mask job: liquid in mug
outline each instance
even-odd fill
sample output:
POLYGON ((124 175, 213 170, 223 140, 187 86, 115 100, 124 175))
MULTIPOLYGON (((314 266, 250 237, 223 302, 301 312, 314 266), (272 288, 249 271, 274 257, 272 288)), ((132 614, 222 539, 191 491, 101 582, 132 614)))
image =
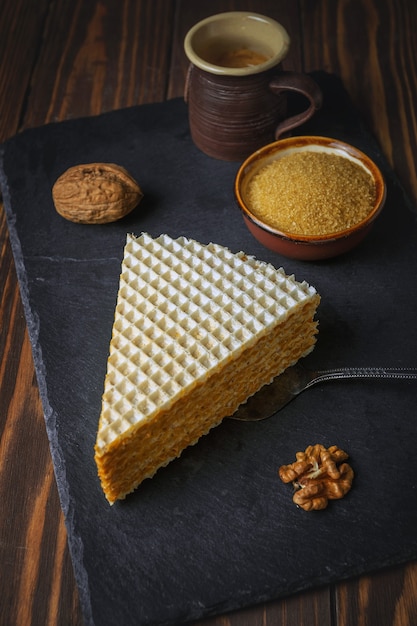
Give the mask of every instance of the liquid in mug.
POLYGON ((216 65, 224 67, 237 68, 241 68, 255 66, 263 63, 267 61, 269 57, 264 54, 248 48, 243 47, 230 50, 227 50, 221 53, 214 61, 216 65))

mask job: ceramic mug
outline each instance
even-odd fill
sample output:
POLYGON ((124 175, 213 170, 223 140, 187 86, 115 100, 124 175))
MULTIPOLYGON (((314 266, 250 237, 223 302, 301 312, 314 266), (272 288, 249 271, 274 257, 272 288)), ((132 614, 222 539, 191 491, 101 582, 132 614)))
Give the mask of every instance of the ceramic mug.
POLYGON ((271 18, 255 13, 238 11, 217 14, 204 19, 193 26, 187 33, 184 43, 185 52, 190 62, 184 96, 188 105, 190 132, 195 145, 210 156, 227 161, 240 161, 262 146, 277 139, 308 120, 322 104, 322 94, 316 83, 306 74, 282 71, 281 63, 289 50, 290 38, 283 26, 271 18), (287 92, 296 92, 305 96, 308 101, 307 109, 293 116, 287 112, 287 92))

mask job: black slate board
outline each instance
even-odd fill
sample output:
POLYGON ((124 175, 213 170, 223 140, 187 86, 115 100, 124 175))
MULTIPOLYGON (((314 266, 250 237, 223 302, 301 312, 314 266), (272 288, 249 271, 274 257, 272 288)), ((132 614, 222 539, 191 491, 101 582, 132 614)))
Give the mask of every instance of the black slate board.
POLYGON ((321 294, 319 342, 307 364, 322 367, 375 365, 416 366, 417 258, 416 214, 371 136, 363 127, 337 78, 318 72, 325 99, 324 109, 299 133, 327 135, 347 140, 372 156, 382 168, 388 184, 387 206, 366 241, 353 252, 327 262, 307 263, 287 260, 261 247, 247 231, 234 204, 232 188, 238 165, 214 160, 197 151, 189 137, 186 106, 180 99, 118 111, 96 117, 65 122, 23 132, 2 146, 1 185, 32 346, 59 491, 68 530, 70 547, 87 626, 175 624, 244 606, 417 558, 417 457, 415 453, 417 385, 413 382, 363 381, 329 383, 310 389, 269 421, 249 424, 226 421, 122 502, 110 507, 104 498, 96 474, 93 451, 123 248, 127 232, 191 236, 203 242, 213 241, 260 257, 313 284, 321 294), (95 161, 111 161, 125 166, 142 185, 146 197, 136 212, 117 224, 81 227, 64 220, 54 210, 50 190, 57 177, 72 164, 95 161), (277 467, 293 461, 295 452, 315 443, 337 444, 349 452, 356 477, 351 493, 322 512, 306 513, 292 504, 292 490, 277 479, 277 467))

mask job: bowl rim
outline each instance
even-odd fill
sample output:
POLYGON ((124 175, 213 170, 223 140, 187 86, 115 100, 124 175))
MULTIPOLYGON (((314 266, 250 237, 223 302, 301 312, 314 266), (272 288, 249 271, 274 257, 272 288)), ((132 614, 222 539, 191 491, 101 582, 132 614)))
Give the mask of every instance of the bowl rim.
POLYGON ((244 216, 254 224, 269 233, 292 242, 315 244, 319 244, 333 241, 347 237, 367 227, 374 221, 381 211, 384 205, 386 197, 386 184, 380 168, 376 164, 368 155, 358 148, 342 140, 330 137, 315 135, 301 135, 278 140, 267 144, 251 154, 241 164, 235 177, 234 188, 235 198, 244 216), (321 235, 304 235, 297 233, 292 233, 280 230, 264 222, 253 213, 246 204, 241 193, 241 185, 248 170, 263 158, 286 149, 295 148, 299 151, 308 150, 308 146, 317 146, 337 151, 338 156, 343 156, 343 152, 353 158, 360 161, 365 168, 369 171, 375 182, 376 188, 376 197, 374 206, 364 219, 348 228, 343 230, 321 235))

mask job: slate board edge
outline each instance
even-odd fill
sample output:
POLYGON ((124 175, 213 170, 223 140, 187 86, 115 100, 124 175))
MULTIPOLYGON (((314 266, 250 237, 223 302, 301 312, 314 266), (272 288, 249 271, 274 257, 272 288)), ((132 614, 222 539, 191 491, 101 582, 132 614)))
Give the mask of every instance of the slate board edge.
POLYGON ((45 372, 42 357, 42 349, 39 342, 39 322, 35 317, 29 303, 29 292, 27 284, 27 276, 20 241, 15 225, 15 220, 10 201, 9 191, 3 168, 4 146, 0 146, 0 184, 7 221, 10 242, 14 259, 22 303, 29 335, 40 397, 43 409, 45 423, 53 465, 57 488, 68 536, 68 542, 75 578, 77 583, 82 611, 86 626, 94 626, 92 614, 88 581, 88 574, 85 568, 80 566, 82 562, 83 547, 82 538, 72 532, 71 518, 74 512, 69 500, 69 487, 66 477, 65 459, 60 446, 55 426, 56 422, 56 416, 49 404, 45 372))

